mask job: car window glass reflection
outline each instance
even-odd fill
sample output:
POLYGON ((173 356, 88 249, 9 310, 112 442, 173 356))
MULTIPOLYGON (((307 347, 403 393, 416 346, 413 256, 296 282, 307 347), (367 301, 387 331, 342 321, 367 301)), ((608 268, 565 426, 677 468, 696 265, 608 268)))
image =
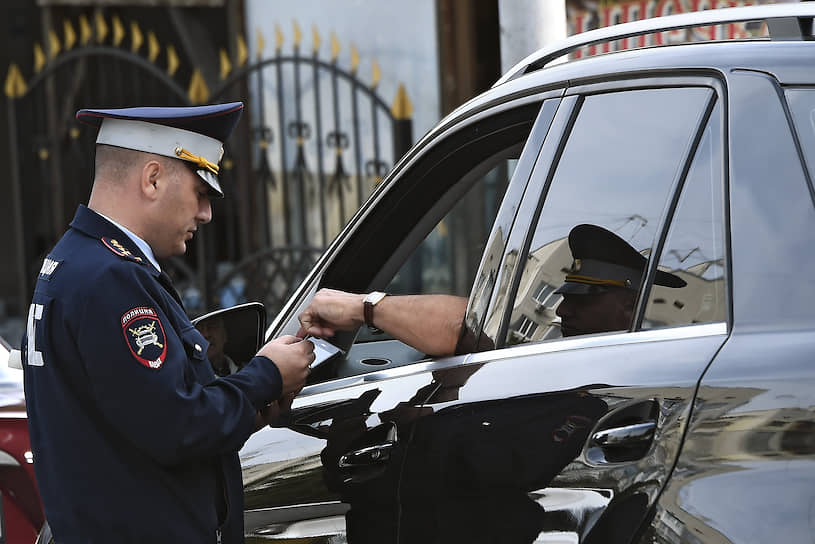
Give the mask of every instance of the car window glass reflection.
POLYGON ((227 343, 229 340, 228 331, 224 318, 215 316, 217 317, 206 319, 197 324, 196 327, 210 344, 206 353, 214 372, 219 376, 226 376, 239 370, 243 365, 244 361, 235 361, 225 350, 227 343))
POLYGON ((815 87, 792 87, 785 90, 786 96, 798 138, 801 144, 801 148, 804 154, 811 179, 815 179, 815 87))
POLYGON ((725 268, 722 220, 723 202, 720 124, 720 108, 716 105, 688 174, 658 265, 660 270, 668 270, 687 281, 687 287, 680 290, 671 290, 657 284, 652 287, 642 325, 643 329, 698 323, 722 322, 726 319, 724 272, 725 268))
MULTIPOLYGON (((565 146, 540 215, 525 262, 507 331, 506 344, 514 344, 560 337, 563 333, 557 309, 567 295, 574 295, 568 306, 580 306, 584 313, 596 310, 596 304, 615 308, 615 316, 601 323, 583 324, 571 332, 578 334, 628 329, 631 324, 637 289, 646 266, 626 257, 623 283, 628 279, 627 292, 608 288, 594 290, 606 300, 589 299, 590 293, 567 293, 559 288, 567 282, 567 275, 588 276, 594 279, 620 281, 616 275, 603 276, 615 262, 601 264, 598 278, 581 270, 581 255, 573 255, 569 242, 570 231, 582 224, 593 225, 623 241, 646 263, 652 250, 659 221, 671 186, 682 165, 682 159, 699 127, 704 110, 712 95, 712 90, 705 88, 674 88, 625 91, 590 96, 585 99, 565 146)), ((602 247, 608 240, 600 238, 595 242, 602 247)), ((561 311, 578 311, 572 307, 561 311)))

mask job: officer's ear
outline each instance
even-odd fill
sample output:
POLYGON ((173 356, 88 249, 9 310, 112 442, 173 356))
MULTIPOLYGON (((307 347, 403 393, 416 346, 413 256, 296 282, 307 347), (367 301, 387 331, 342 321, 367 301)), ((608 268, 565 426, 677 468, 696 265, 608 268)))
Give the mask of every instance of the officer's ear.
POLYGON ((158 196, 161 188, 162 177, 165 173, 165 169, 159 160, 152 159, 144 163, 141 171, 140 182, 140 188, 145 197, 151 200, 155 200, 158 196))

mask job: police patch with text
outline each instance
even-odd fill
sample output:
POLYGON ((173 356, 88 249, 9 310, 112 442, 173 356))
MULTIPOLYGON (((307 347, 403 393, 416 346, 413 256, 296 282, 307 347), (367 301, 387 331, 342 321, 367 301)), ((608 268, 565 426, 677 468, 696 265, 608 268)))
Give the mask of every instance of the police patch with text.
POLYGON ((167 350, 166 343, 166 337, 161 322, 155 309, 150 307, 136 307, 122 315, 121 322, 124 335, 131 352, 138 362, 149 368, 158 369, 166 359, 167 350))

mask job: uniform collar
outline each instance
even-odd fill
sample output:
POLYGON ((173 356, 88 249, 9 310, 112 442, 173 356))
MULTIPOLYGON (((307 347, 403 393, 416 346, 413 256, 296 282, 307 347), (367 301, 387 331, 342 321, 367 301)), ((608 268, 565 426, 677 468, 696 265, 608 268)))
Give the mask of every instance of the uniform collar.
MULTIPOLYGON (((95 211, 85 206, 80 204, 73 219, 70 224, 71 227, 102 241, 106 247, 121 257, 146 264, 153 263, 155 258, 151 250, 149 256, 143 249, 140 243, 135 239, 142 240, 136 236, 131 237, 130 233, 123 227, 95 211), (126 246, 120 243, 126 242, 126 246)), ((161 273, 156 262, 155 266, 149 267, 152 273, 157 276, 161 273)), ((149 245, 145 243, 146 249, 150 250, 149 245)))
POLYGON ((116 221, 99 212, 94 212, 106 219, 125 233, 142 252, 158 271, 161 272, 161 268, 155 257, 154 253, 148 243, 140 237, 116 221))

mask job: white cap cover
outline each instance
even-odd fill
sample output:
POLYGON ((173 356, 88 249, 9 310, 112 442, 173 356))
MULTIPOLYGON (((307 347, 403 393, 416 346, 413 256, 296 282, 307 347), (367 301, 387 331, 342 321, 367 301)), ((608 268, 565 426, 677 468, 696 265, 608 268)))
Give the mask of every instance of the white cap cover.
POLYGON ((221 195, 223 194, 217 178, 219 168, 218 165, 223 155, 223 145, 221 141, 199 133, 156 123, 126 119, 104 118, 95 143, 109 145, 151 153, 192 162, 199 166, 198 175, 209 185, 221 195))

